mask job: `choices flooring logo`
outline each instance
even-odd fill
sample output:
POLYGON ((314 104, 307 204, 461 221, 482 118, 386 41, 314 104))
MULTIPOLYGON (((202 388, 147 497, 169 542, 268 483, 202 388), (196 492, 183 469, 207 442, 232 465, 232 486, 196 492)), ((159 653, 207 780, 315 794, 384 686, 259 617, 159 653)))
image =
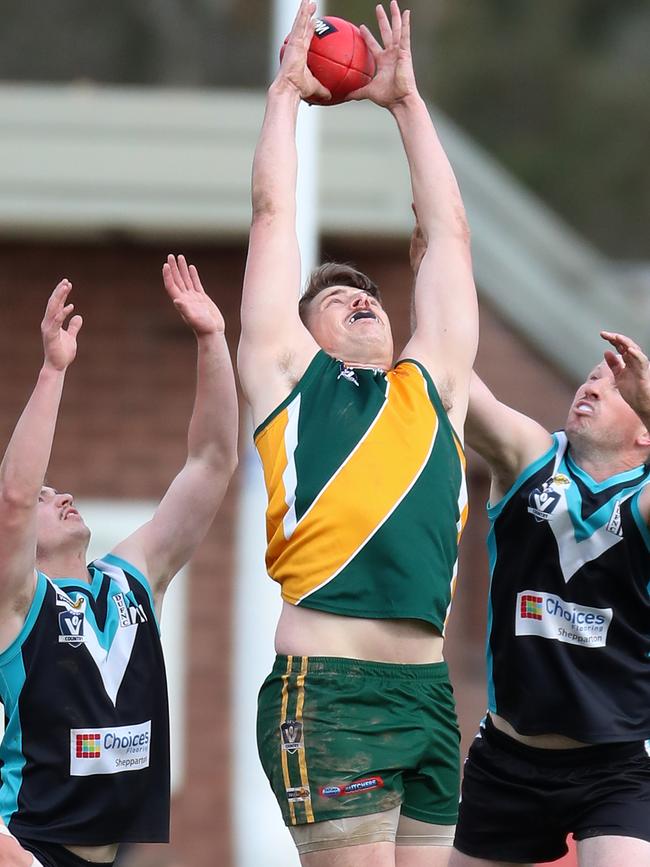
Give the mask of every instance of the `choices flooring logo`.
POLYGON ((590 648, 602 647, 606 645, 608 631, 614 613, 611 608, 594 608, 567 601, 553 594, 540 591, 525 590, 517 594, 515 626, 515 635, 520 636, 533 635, 590 648))
POLYGON ((71 729, 70 752, 70 776, 86 776, 98 774, 111 774, 143 769, 149 766, 151 738, 151 720, 131 726, 118 726, 96 729, 92 731, 85 729, 71 729))

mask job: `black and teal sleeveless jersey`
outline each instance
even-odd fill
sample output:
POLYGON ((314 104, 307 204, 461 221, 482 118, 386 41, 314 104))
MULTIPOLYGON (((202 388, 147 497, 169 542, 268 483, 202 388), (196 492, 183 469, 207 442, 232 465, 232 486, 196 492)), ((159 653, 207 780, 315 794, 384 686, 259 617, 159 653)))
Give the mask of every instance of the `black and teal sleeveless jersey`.
POLYGON ((488 540, 491 578, 489 600, 487 652, 489 707, 525 735, 556 733, 587 743, 628 741, 650 738, 650 532, 638 508, 639 495, 650 482, 650 466, 640 466, 597 483, 572 460, 565 433, 555 433, 551 449, 529 466, 499 502, 487 508, 491 524, 488 540))
POLYGON ((426 621, 442 631, 449 608, 457 566, 457 548, 467 512, 463 453, 429 374, 415 361, 403 360, 391 371, 348 367, 319 350, 298 385, 254 434, 263 467, 269 502, 267 512, 267 568, 270 576, 281 584, 283 599, 289 603, 341 615, 369 618, 411 618, 426 621))
POLYGON ((0 656, 0 697, 4 705, 6 730, 0 748, 0 816, 17 837, 65 844, 98 845, 120 842, 167 842, 169 827, 169 741, 167 691, 163 655, 150 587, 145 577, 129 563, 110 555, 89 565, 90 583, 69 579, 51 579, 38 572, 34 598, 20 634, 0 656))

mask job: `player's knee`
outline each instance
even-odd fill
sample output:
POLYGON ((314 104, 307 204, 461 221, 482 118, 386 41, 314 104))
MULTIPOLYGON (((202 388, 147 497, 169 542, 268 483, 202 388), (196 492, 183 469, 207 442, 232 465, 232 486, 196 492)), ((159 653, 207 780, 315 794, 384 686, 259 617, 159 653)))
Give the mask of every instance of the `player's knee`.
POLYGON ((289 828, 300 856, 315 852, 365 844, 384 842, 394 843, 400 814, 400 806, 377 813, 353 817, 348 817, 293 826, 289 828))

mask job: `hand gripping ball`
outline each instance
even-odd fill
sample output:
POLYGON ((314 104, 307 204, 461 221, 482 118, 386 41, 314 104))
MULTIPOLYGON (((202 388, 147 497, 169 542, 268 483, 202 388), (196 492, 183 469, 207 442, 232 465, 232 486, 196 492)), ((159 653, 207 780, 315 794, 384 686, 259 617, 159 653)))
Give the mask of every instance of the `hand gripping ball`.
MULTIPOLYGON (((311 72, 332 93, 332 99, 323 101, 316 99, 308 100, 314 104, 333 105, 341 103, 348 94, 368 84, 375 73, 375 61, 368 49, 358 27, 343 18, 329 16, 315 19, 315 31, 310 44, 307 57, 307 64, 311 72)), ((279 57, 283 58, 284 44, 279 57)))

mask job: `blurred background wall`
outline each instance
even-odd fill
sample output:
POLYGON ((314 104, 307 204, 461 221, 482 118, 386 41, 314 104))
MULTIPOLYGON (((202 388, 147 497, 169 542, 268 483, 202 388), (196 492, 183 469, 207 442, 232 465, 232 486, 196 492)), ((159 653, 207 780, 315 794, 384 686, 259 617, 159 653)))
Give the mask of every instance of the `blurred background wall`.
MULTIPOLYGON (((246 250, 250 164, 261 117, 270 53, 270 3, 255 0, 118 0, 104 5, 83 0, 0 0, 0 371, 0 443, 5 444, 35 379, 41 354, 38 328, 47 294, 60 276, 70 277, 85 322, 78 359, 68 378, 50 475, 52 483, 87 499, 158 500, 184 457, 186 424, 191 410, 194 344, 165 297, 158 276, 166 252, 183 252, 199 266, 205 285, 223 309, 232 353, 238 340, 238 304, 246 250)), ((641 0, 548 0, 544 5, 528 0, 414 0, 413 9, 416 71, 459 175, 471 222, 482 318, 478 370, 501 398, 553 428, 560 427, 574 387, 599 354, 598 327, 620 328, 649 345, 650 129, 650 8, 641 0)), ((238 776, 237 749, 256 750, 237 703, 241 641, 255 630, 235 612, 242 546, 248 538, 242 515, 248 464, 244 459, 212 531, 190 567, 185 635, 186 709, 183 780, 174 797, 172 847, 147 847, 125 854, 125 863, 146 867, 244 867, 233 828, 260 781, 238 776)), ((380 281, 399 344, 408 336, 410 194, 397 133, 374 106, 353 105, 320 110, 323 123, 319 187, 321 255, 353 262, 380 281)), ((485 707, 483 652, 487 579, 484 511, 488 480, 483 463, 469 455, 470 519, 463 542, 458 590, 450 624, 448 650, 466 749, 485 707)), ((329 0, 327 13, 373 22, 373 2, 329 0)), ((251 430, 242 409, 242 455, 251 430)), ((249 818, 251 837, 259 826, 254 811, 249 818)), ((266 582, 260 559, 256 580, 266 582)))

